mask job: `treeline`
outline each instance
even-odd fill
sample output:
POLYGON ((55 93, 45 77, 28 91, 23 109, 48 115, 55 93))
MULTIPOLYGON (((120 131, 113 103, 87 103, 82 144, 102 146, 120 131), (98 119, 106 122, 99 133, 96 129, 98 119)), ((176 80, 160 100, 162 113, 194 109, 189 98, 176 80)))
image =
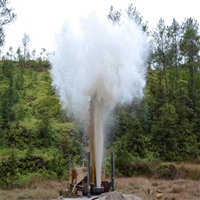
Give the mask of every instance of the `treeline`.
MULTIPOLYGON (((146 158, 151 157, 156 158, 160 158, 166 161, 189 161, 200 160, 200 56, 200 38, 199 25, 196 19, 186 18, 181 25, 174 18, 171 26, 166 26, 164 21, 161 17, 156 28, 151 31, 148 30, 148 23, 144 23, 140 14, 134 6, 130 5, 126 11, 130 20, 134 20, 137 24, 141 26, 143 30, 148 36, 151 47, 151 51, 148 63, 147 84, 144 92, 145 94, 144 98, 141 102, 134 100, 131 105, 116 108, 113 112, 117 116, 117 120, 111 122, 116 125, 114 129, 111 125, 109 132, 116 140, 110 145, 114 148, 117 157, 116 164, 122 170, 129 162, 131 168, 131 162, 136 158, 146 158)), ((121 12, 115 10, 112 6, 107 19, 111 20, 115 26, 121 19, 121 12)))

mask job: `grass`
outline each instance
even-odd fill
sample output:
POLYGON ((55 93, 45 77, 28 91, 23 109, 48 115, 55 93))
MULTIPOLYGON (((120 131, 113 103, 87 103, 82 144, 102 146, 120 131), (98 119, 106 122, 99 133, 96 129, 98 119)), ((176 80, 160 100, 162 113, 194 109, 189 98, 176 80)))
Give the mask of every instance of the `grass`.
POLYGON ((23 199, 32 199, 37 200, 41 199, 43 200, 52 199, 56 199, 60 196, 59 195, 60 190, 61 190, 64 197, 73 197, 74 195, 70 193, 67 189, 67 183, 66 181, 62 181, 58 182, 50 179, 46 180, 44 180, 32 179, 26 186, 26 187, 11 189, 13 190, 0 190, 0 195, 1 193, 0 200, 5 199, 10 199, 14 200, 23 199))
POLYGON ((174 186, 176 187, 173 187, 171 192, 174 193, 181 193, 184 189, 185 188, 178 186, 174 186))
POLYGON ((158 186, 158 184, 159 183, 156 182, 152 183, 152 186, 158 186))
MULTIPOLYGON (((130 194, 134 193, 134 195, 141 197, 145 200, 155 200, 155 196, 158 190, 164 194, 162 199, 173 200, 171 199, 180 200, 200 200, 200 181, 188 180, 165 180, 149 178, 141 177, 135 177, 133 178, 115 178, 115 190, 122 193, 126 194, 130 194), (148 194, 148 190, 153 191, 153 195, 148 194)), ((1 197, 0 200, 5 199, 10 199, 14 200, 19 199, 57 199, 59 195, 59 191, 62 190, 65 198, 74 196, 67 190, 68 186, 67 181, 63 180, 59 182, 48 178, 40 178, 40 175, 35 174, 26 179, 26 184, 21 186, 20 188, 15 188, 11 190, 0 190, 1 197)))
POLYGON ((134 190, 134 194, 138 196, 143 198, 145 200, 154 200, 156 199, 156 195, 158 191, 163 193, 163 195, 162 199, 170 200, 174 199, 175 200, 199 200, 200 198, 200 181, 188 180, 189 179, 183 180, 185 179, 175 180, 169 180, 159 179, 140 177, 135 177, 133 178, 116 178, 115 180, 116 190, 120 192, 125 193, 131 194, 134 190), (151 190, 151 194, 148 194, 148 188, 150 192, 151 190), (136 187, 137 185, 137 189, 135 189, 136 187))
POLYGON ((196 180, 200 180, 200 166, 197 164, 180 164, 182 165, 178 166, 179 174, 179 178, 186 179, 196 180))

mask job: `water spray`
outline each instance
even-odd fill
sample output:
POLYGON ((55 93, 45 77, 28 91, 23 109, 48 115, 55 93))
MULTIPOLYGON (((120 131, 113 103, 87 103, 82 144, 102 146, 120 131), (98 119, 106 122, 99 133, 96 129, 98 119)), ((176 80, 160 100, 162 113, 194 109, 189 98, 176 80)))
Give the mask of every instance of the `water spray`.
POLYGON ((88 124, 90 119, 88 112, 90 104, 87 102, 92 101, 92 118, 94 125, 93 129, 94 133, 94 145, 95 149, 94 154, 95 159, 96 183, 97 187, 101 187, 101 173, 103 154, 103 138, 104 122, 106 114, 112 110, 117 103, 123 104, 132 102, 136 98, 142 98, 145 85, 145 81, 146 67, 145 63, 149 52, 149 48, 146 34, 132 21, 126 19, 119 25, 113 26, 106 18, 104 22, 98 18, 94 12, 87 18, 81 18, 80 23, 80 29, 79 33, 75 33, 68 22, 65 23, 61 32, 57 38, 57 49, 54 56, 51 59, 52 66, 51 71, 53 81, 52 84, 58 95, 63 108, 68 116, 76 119, 79 123, 88 124))

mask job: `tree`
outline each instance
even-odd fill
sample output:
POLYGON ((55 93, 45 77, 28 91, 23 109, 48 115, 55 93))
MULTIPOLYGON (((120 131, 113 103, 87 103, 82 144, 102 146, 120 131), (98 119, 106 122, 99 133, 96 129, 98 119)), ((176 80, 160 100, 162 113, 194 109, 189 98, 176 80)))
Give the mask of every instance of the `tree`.
POLYGON ((45 53, 46 55, 46 49, 45 48, 41 48, 41 54, 40 52, 41 59, 44 60, 42 61, 47 60, 45 53))
POLYGON ((16 52, 17 56, 17 60, 20 61, 22 58, 23 60, 23 58, 20 47, 19 46, 16 52))
POLYGON ((28 46, 30 45, 31 41, 30 36, 26 33, 24 33, 22 40, 23 49, 24 51, 24 60, 27 61, 25 60, 29 59, 30 56, 28 50, 28 46))
MULTIPOLYGON (((136 8, 137 7, 133 7, 131 3, 130 6, 129 4, 127 10, 125 10, 127 14, 129 19, 133 20, 138 26, 141 26, 143 31, 146 32, 147 32, 148 28, 148 22, 145 22, 145 23, 142 21, 143 17, 141 16, 139 12, 136 8)), ((117 11, 116 9, 115 11, 113 6, 110 6, 110 10, 108 15, 107 16, 108 19, 112 21, 113 25, 118 24, 119 24, 120 20, 121 20, 122 12, 121 10, 117 11)))
POLYGON ((110 10, 108 15, 107 16, 108 19, 112 21, 113 25, 118 24, 119 24, 119 23, 121 19, 121 14, 122 16, 121 9, 120 11, 114 10, 114 7, 112 6, 110 6, 110 10))
POLYGON ((169 38, 167 32, 167 28, 163 19, 161 17, 157 25, 157 27, 151 34, 152 53, 152 57, 153 65, 156 69, 161 69, 165 70, 167 68, 168 62, 168 56, 169 42, 169 38))
POLYGON ((152 126, 151 135, 151 146, 156 149, 153 150, 158 153, 160 158, 170 161, 171 160, 179 159, 176 157, 178 156, 177 139, 178 135, 177 126, 177 118, 176 109, 173 105, 163 104, 163 106, 158 109, 158 111, 160 115, 159 117, 154 119, 152 126))
POLYGON ((189 73, 190 77, 189 84, 189 94, 191 99, 193 100, 194 94, 193 87, 194 89, 194 72, 196 63, 199 61, 200 44, 199 25, 197 21, 197 20, 191 18, 187 18, 183 24, 182 25, 183 31, 183 35, 180 42, 180 47, 181 53, 184 58, 185 64, 185 66, 189 68, 189 73))
POLYGON ((115 129, 111 130, 117 135, 113 138, 111 139, 122 140, 126 143, 126 148, 125 146, 126 151, 132 154, 133 156, 143 158, 145 155, 145 150, 144 137, 142 127, 140 122, 133 110, 133 105, 128 106, 127 104, 126 106, 122 106, 118 107, 118 113, 116 113, 117 120, 118 122, 117 127, 115 127, 115 129))
POLYGON ((152 46, 152 50, 151 59, 154 67, 158 69, 162 69, 164 72, 164 76, 166 93, 166 97, 169 98, 169 90, 167 77, 167 73, 166 71, 168 67, 169 63, 169 42, 168 31, 168 27, 165 26, 165 23, 163 19, 161 17, 158 23, 156 30, 151 34, 152 38, 152 42, 151 40, 152 46))
POLYGON ((181 28, 178 22, 174 19, 171 25, 168 29, 169 41, 169 64, 171 68, 175 67, 176 71, 176 85, 177 87, 178 77, 178 67, 180 63, 181 59, 179 44, 181 35, 181 28))
POLYGON ((9 47, 9 49, 7 53, 6 52, 7 58, 7 59, 11 60, 15 60, 15 57, 12 47, 9 47))
POLYGON ((143 23, 142 21, 143 17, 141 16, 139 12, 136 8, 137 7, 133 7, 132 4, 129 4, 127 9, 126 12, 129 18, 133 20, 137 25, 142 26, 143 31, 146 32, 148 31, 148 22, 143 23))
POLYGON ((37 136, 38 139, 36 143, 36 146, 40 147, 41 146, 48 148, 50 146, 52 146, 52 128, 50 123, 48 119, 46 118, 48 117, 43 117, 43 119, 38 124, 38 129, 37 127, 38 131, 37 136))
POLYGON ((0 46, 4 46, 3 45, 5 41, 5 34, 4 29, 5 25, 6 25, 12 22, 16 19, 16 15, 17 14, 13 13, 13 9, 7 7, 10 2, 9 0, 0 0, 0 46))
POLYGON ((31 52, 32 58, 34 61, 35 59, 36 53, 36 49, 33 49, 32 54, 31 52))

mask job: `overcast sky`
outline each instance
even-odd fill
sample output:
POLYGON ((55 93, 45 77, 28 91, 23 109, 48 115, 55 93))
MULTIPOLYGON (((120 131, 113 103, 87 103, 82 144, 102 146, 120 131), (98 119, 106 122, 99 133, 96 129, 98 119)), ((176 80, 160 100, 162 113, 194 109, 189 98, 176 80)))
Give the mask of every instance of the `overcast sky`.
POLYGON ((36 47, 38 54, 41 48, 46 48, 48 52, 54 50, 55 33, 59 31, 64 21, 67 20, 71 22, 75 29, 80 16, 82 15, 87 17, 94 9, 102 19, 107 16, 111 5, 113 5, 116 10, 122 9, 123 14, 129 3, 134 5, 143 17, 144 21, 148 21, 150 29, 155 28, 160 18, 162 17, 166 23, 166 25, 170 25, 174 17, 181 24, 184 20, 184 18, 190 17, 194 18, 200 23, 200 0, 129 0, 111 0, 100 0, 102 1, 94 0, 57 0, 11 0, 10 6, 13 7, 14 11, 17 15, 16 21, 6 27, 6 40, 4 50, 6 52, 11 45, 15 52, 21 44, 21 40, 25 32, 31 37, 31 44, 30 51, 36 47))

